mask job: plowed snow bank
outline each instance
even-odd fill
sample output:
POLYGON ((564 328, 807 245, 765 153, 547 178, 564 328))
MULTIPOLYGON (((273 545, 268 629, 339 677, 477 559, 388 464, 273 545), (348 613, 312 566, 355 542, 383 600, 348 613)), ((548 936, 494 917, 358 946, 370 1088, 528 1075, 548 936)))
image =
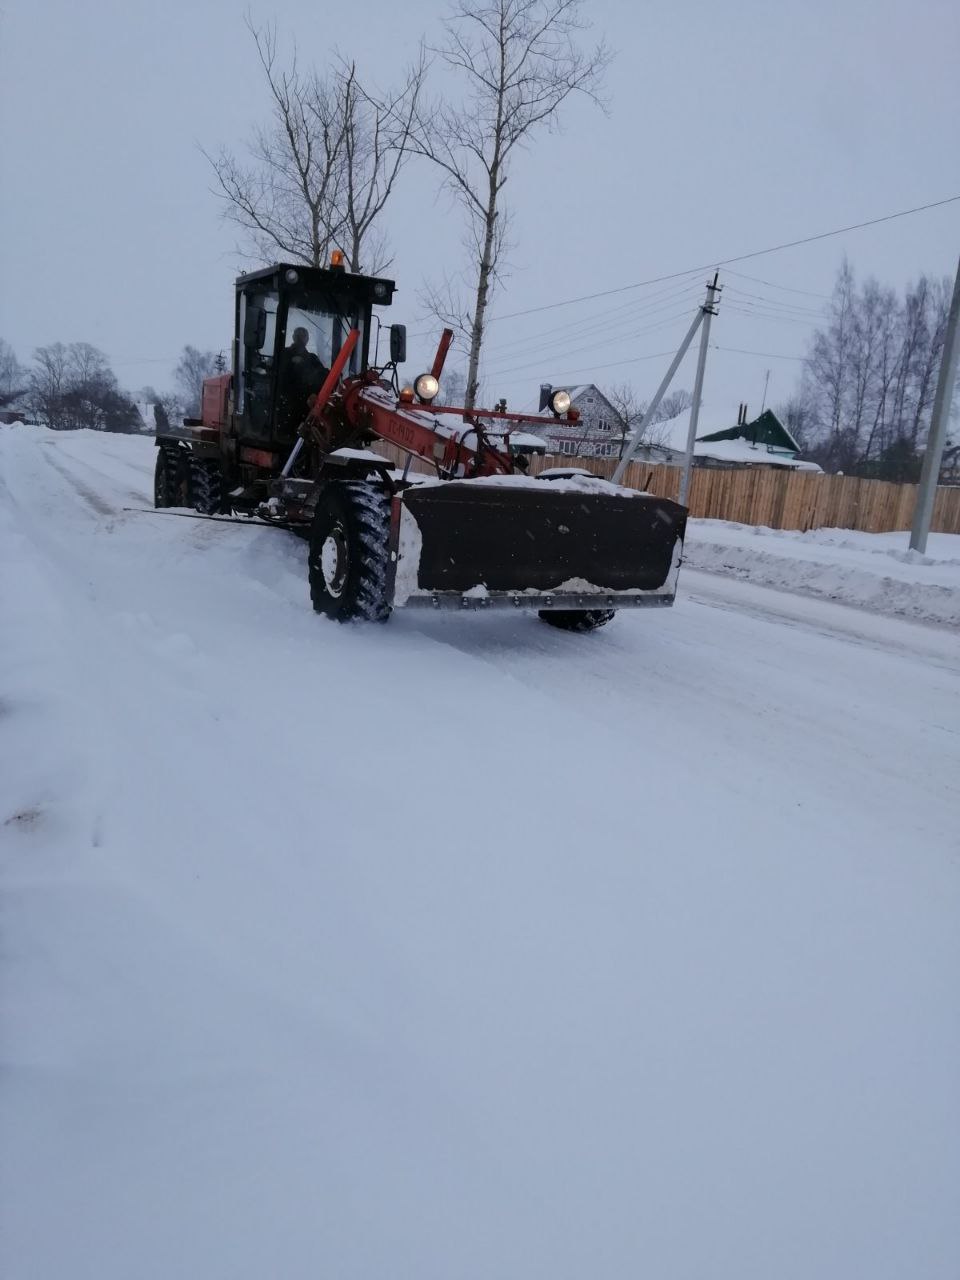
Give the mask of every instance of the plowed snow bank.
POLYGON ((689 523, 684 562, 693 568, 734 576, 758 584, 855 605, 877 612, 946 624, 960 623, 960 535, 931 534, 925 556, 910 550, 908 533, 871 534, 841 529, 812 530, 805 533, 750 526, 715 520, 694 520, 689 523))

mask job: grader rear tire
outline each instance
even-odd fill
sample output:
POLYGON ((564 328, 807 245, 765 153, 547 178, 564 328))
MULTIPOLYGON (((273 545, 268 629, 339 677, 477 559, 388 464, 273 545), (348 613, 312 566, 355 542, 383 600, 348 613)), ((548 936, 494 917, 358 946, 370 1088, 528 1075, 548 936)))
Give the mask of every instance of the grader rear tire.
POLYGON ((154 484, 154 500, 156 509, 188 505, 187 498, 187 470, 184 464, 183 451, 173 447, 160 445, 157 450, 154 484))
POLYGON ((219 460, 214 458, 201 458, 191 454, 190 465, 191 491, 194 509, 200 514, 209 515, 221 514, 225 511, 223 492, 223 477, 222 466, 219 460))

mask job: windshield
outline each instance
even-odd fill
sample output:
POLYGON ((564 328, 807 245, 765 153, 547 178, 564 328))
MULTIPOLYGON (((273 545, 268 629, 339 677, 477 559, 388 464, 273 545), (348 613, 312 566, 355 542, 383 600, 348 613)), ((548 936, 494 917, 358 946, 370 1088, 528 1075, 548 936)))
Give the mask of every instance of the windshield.
POLYGON ((283 344, 289 348, 293 342, 296 329, 304 329, 307 334, 307 348, 316 355, 326 368, 330 367, 351 329, 357 327, 361 329, 360 340, 354 350, 348 368, 351 373, 359 372, 363 346, 362 322, 354 305, 345 299, 338 310, 338 301, 325 292, 303 290, 290 295, 283 344))

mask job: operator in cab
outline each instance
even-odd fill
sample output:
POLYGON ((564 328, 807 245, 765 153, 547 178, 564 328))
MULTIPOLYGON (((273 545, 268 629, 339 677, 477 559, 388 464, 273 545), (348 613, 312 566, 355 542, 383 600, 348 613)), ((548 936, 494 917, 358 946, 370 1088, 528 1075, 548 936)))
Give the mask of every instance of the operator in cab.
POLYGON ((306 416, 309 406, 309 397, 319 391, 329 372, 317 355, 309 349, 309 333, 305 327, 298 327, 293 330, 292 343, 284 351, 280 370, 278 412, 279 425, 282 433, 291 435, 306 416))

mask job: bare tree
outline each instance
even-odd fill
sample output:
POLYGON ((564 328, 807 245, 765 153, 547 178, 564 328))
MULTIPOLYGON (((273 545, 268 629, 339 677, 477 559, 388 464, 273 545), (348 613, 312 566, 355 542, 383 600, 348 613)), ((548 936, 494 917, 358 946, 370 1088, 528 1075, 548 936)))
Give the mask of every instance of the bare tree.
POLYGON ((894 424, 916 423, 919 417, 915 405, 925 398, 922 392, 916 397, 917 382, 924 383, 923 370, 929 367, 931 337, 930 333, 932 293, 934 286, 927 277, 921 277, 916 286, 907 289, 900 318, 901 348, 894 381, 891 417, 894 424))
POLYGON ((913 383, 914 389, 913 408, 907 432, 915 448, 926 438, 943 348, 951 295, 951 282, 946 277, 936 282, 921 278, 920 286, 923 292, 925 306, 920 324, 921 336, 913 367, 913 383))
POLYGON ((416 147, 441 168, 445 184, 466 214, 465 247, 469 255, 470 303, 460 304, 455 280, 424 298, 446 323, 452 323, 469 334, 469 357, 465 403, 470 408, 476 403, 480 358, 491 291, 502 274, 501 261, 506 242, 508 220, 501 199, 515 151, 540 127, 555 127, 560 107, 572 93, 581 93, 600 105, 600 85, 611 55, 602 42, 587 50, 580 48, 577 38, 589 25, 581 18, 581 0, 455 0, 452 16, 445 24, 446 42, 434 52, 457 74, 467 78, 468 91, 463 103, 439 102, 420 116, 416 147))
POLYGON ((341 66, 336 77, 338 108, 344 123, 342 190, 343 240, 351 270, 377 274, 389 265, 388 240, 377 224, 403 165, 411 151, 411 136, 418 110, 426 72, 425 52, 421 46, 417 61, 409 68, 403 86, 381 98, 364 88, 357 78, 355 63, 341 66), (368 262, 362 262, 365 243, 368 262))
POLYGON ((21 366, 11 345, 0 337, 0 407, 3 407, 25 394, 28 383, 28 371, 21 366))
POLYGON ((180 403, 186 416, 196 418, 200 417, 202 384, 205 378, 214 376, 218 367, 218 354, 211 351, 201 351, 187 343, 174 370, 174 379, 180 395, 180 403))
POLYGON ((901 310, 894 290, 882 287, 874 280, 869 280, 864 289, 861 302, 855 313, 855 330, 858 339, 855 362, 856 376, 855 380, 857 409, 856 434, 863 456, 869 457, 878 446, 881 452, 888 446, 890 394, 898 363, 898 347, 901 337, 901 310))
POLYGON ((616 422, 618 457, 622 458, 625 447, 642 419, 645 407, 638 397, 633 387, 625 382, 610 387, 604 394, 616 413, 616 422))
MULTIPOLYGON (((646 414, 649 402, 639 399, 633 387, 628 383, 620 383, 603 393, 616 412, 618 439, 618 455, 621 459, 626 446, 646 414)), ((648 425, 640 444, 648 446, 664 445, 668 434, 664 424, 689 409, 693 399, 686 389, 679 389, 662 398, 652 420, 648 425)))
POLYGON ((256 128, 249 146, 249 163, 243 164, 225 147, 215 157, 205 153, 214 169, 225 204, 225 216, 246 232, 260 257, 269 260, 279 255, 316 266, 325 264, 332 239, 341 232, 342 218, 337 207, 343 144, 343 122, 338 120, 331 86, 316 75, 301 70, 295 49, 288 67, 281 66, 275 26, 259 29, 246 19, 272 99, 270 124, 256 128))
POLYGON ((466 393, 467 379, 463 369, 453 368, 443 372, 440 396, 442 403, 455 406, 462 404, 466 393))
POLYGON ((127 432, 136 430, 140 421, 138 411, 130 398, 119 389, 116 378, 104 353, 90 344, 80 342, 67 345, 58 342, 36 350, 30 377, 29 395, 33 409, 42 423, 55 430, 86 429, 127 432))
POLYGON ((786 423, 796 435, 798 429, 811 456, 829 469, 893 479, 907 479, 919 469, 919 457, 928 427, 951 293, 951 281, 922 278, 902 298, 870 278, 859 287, 846 259, 839 271, 827 324, 814 333, 799 389, 786 408, 793 420, 786 423))
POLYGON ((183 397, 177 393, 169 392, 160 396, 159 400, 154 405, 154 415, 157 425, 162 428, 174 425, 179 425, 187 415, 183 397))
POLYGON ((104 352, 88 343, 77 342, 69 344, 69 374, 74 385, 88 386, 104 378, 112 377, 108 359, 104 352))
POLYGON ((408 152, 409 135, 426 73, 422 52, 400 88, 381 97, 361 84, 354 63, 339 62, 324 75, 301 68, 295 47, 286 65, 280 57, 276 27, 258 28, 247 20, 272 100, 271 122, 254 130, 246 163, 224 147, 215 156, 204 152, 214 170, 227 217, 242 229, 260 258, 270 261, 280 256, 318 267, 326 264, 332 247, 343 248, 353 270, 375 273, 388 265, 386 242, 377 225, 408 152))
POLYGON ((685 389, 679 388, 663 397, 654 417, 652 426, 663 423, 678 416, 691 408, 693 402, 691 393, 685 389))
POLYGON ((822 430, 829 435, 831 451, 844 463, 844 410, 850 378, 851 328, 851 314, 854 286, 853 273, 845 257, 836 280, 827 327, 815 333, 807 361, 808 381, 817 398, 817 416, 822 430))
POLYGON ((68 386, 68 348, 62 343, 58 342, 37 349, 34 354, 34 366, 30 374, 29 396, 32 408, 41 423, 53 430, 62 426, 61 415, 62 397, 68 386))
POLYGON ((777 417, 800 445, 802 450, 806 450, 814 429, 813 412, 809 397, 800 391, 789 398, 774 410, 777 417))

